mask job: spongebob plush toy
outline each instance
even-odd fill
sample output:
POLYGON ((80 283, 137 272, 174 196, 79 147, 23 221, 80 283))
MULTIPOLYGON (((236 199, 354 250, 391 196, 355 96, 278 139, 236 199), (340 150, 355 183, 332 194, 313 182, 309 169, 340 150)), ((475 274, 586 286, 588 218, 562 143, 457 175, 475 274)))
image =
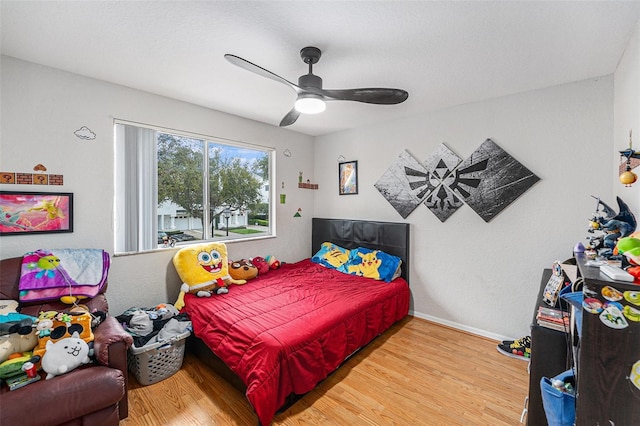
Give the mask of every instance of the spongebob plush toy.
POLYGON ((228 259, 226 246, 222 243, 204 243, 184 247, 175 254, 173 262, 177 272, 183 282, 177 301, 174 305, 179 310, 184 306, 184 294, 189 293, 194 294, 199 297, 209 297, 213 294, 228 293, 227 284, 245 284, 246 280, 235 280, 228 274, 228 259))

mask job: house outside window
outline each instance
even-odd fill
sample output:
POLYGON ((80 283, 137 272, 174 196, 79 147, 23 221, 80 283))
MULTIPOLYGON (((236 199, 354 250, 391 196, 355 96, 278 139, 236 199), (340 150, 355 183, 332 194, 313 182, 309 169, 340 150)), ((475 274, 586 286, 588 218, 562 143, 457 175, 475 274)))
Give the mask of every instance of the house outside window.
POLYGON ((115 240, 116 253, 128 253, 159 249, 201 241, 231 240, 260 238, 274 235, 274 204, 269 190, 274 157, 272 148, 240 143, 199 135, 120 121, 115 122, 116 163, 115 240), (226 217, 222 214, 226 210, 232 213, 226 217))

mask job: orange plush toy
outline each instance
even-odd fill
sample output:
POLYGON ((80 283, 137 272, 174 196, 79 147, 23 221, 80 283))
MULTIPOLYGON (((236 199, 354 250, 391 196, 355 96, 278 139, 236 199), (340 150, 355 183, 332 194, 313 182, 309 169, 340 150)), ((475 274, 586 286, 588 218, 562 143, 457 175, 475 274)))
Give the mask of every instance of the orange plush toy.
POLYGON ((233 279, 238 280, 249 280, 255 278, 258 274, 258 268, 248 259, 242 259, 235 261, 230 261, 229 266, 229 274, 233 279))

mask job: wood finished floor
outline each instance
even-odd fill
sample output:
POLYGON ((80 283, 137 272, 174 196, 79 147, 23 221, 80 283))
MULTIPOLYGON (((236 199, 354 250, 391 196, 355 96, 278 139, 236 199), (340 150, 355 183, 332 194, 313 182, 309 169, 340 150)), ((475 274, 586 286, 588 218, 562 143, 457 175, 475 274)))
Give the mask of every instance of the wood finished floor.
MULTIPOLYGON (((406 317, 345 363, 342 367, 289 409, 274 418, 273 426, 330 425, 518 425, 528 387, 527 362, 500 355, 495 348, 497 342, 449 328, 414 317, 406 317)), ((120 426, 156 425, 227 425, 256 426, 257 418, 247 400, 242 394, 187 352, 181 370, 170 378, 149 386, 141 386, 130 374, 129 417, 120 422, 120 426)))

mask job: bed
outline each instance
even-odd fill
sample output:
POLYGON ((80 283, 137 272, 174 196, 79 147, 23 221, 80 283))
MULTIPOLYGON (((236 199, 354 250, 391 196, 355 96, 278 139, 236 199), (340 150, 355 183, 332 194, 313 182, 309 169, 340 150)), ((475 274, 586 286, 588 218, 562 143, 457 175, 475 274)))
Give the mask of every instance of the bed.
POLYGON ((208 298, 199 298, 189 294, 185 296, 185 310, 192 320, 195 338, 191 339, 189 347, 199 358, 244 392, 255 411, 261 425, 268 425, 278 411, 294 402, 334 371, 349 357, 408 314, 410 295, 408 282, 410 237, 409 225, 401 223, 312 218, 312 257, 324 242, 330 242, 346 249, 364 248, 382 251, 402 259, 400 277, 388 282, 350 275, 314 262, 310 258, 282 266, 243 285, 231 288, 229 293, 208 298))

